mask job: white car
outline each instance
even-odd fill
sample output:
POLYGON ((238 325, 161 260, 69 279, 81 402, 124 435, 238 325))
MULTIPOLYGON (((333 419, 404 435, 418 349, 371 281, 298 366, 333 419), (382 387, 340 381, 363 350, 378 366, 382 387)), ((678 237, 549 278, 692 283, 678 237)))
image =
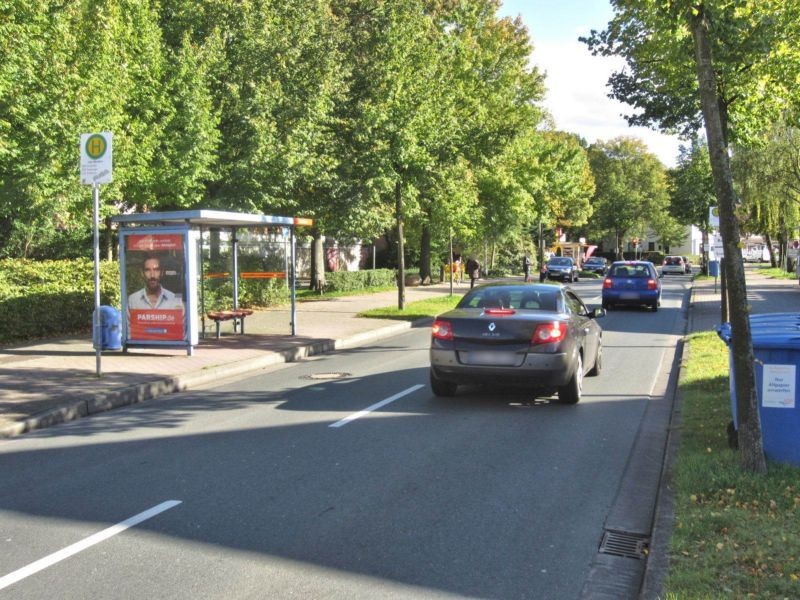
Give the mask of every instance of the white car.
POLYGON ((670 274, 677 274, 682 275, 686 273, 684 261, 681 256, 666 256, 664 259, 661 270, 663 275, 670 274))

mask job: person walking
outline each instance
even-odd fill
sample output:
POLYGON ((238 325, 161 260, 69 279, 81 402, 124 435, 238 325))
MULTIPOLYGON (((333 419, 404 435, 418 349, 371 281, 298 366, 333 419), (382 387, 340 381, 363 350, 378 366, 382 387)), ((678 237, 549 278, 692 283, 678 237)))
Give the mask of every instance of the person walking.
POLYGON ((547 269, 546 262, 543 261, 540 266, 539 271, 539 279, 540 283, 544 283, 546 281, 547 275, 547 269))
POLYGON ((527 283, 531 281, 530 273, 531 267, 531 260, 529 256, 525 253, 522 263, 523 264, 524 280, 527 283))
POLYGON ((469 275, 470 279, 470 288, 473 288, 475 282, 480 276, 480 264, 474 257, 470 257, 467 261, 466 265, 466 269, 469 275))

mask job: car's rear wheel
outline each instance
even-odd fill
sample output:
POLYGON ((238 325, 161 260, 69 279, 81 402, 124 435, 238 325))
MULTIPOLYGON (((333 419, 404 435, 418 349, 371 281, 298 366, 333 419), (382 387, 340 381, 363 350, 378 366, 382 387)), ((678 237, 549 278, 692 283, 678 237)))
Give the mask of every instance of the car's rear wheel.
POLYGON ((457 384, 452 382, 445 381, 440 379, 435 376, 431 369, 430 376, 430 383, 433 393, 438 397, 451 397, 456 394, 457 384))
POLYGON ((602 371, 602 345, 598 345, 595 361, 593 368, 587 373, 587 376, 598 376, 602 371))
POLYGON ((659 305, 658 301, 656 301, 651 304, 651 308, 653 312, 657 312, 658 310, 658 305, 659 305))
POLYGON ((582 392, 583 368, 581 356, 578 354, 576 367, 574 372, 568 383, 558 389, 559 400, 563 403, 568 404, 575 404, 579 402, 582 392))
POLYGON ((602 304, 602 308, 606 310, 606 311, 611 310, 612 305, 608 302, 603 302, 602 304))

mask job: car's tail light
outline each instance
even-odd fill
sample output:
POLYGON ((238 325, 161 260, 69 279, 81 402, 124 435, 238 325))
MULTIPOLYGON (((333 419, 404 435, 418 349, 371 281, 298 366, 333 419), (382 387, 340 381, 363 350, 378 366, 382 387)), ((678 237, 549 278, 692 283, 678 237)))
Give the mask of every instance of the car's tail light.
POLYGON ((453 340, 454 337, 453 332, 452 324, 448 321, 436 319, 433 324, 432 329, 432 334, 434 338, 441 340, 453 340))
POLYGON ((647 284, 648 291, 649 290, 656 290, 657 288, 657 284, 656 280, 652 279, 648 279, 647 284))
POLYGON ((565 322, 555 321, 549 323, 541 324, 537 326, 533 334, 531 341, 532 344, 540 344, 557 342, 561 341, 565 338, 567 330, 567 325, 565 322))
POLYGON ((612 284, 613 284, 612 280, 610 278, 606 278, 605 280, 604 278, 603 287, 607 289, 608 289, 612 288, 612 284))
POLYGON ((507 316, 515 314, 517 312, 513 309, 507 308, 488 308, 484 310, 484 314, 488 315, 499 316, 507 316))

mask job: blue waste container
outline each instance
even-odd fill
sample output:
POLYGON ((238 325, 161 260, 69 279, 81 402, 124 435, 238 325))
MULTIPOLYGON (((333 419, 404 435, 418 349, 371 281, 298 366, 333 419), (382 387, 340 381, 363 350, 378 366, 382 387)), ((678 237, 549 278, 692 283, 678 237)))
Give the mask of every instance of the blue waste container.
POLYGON ((715 260, 710 260, 708 264, 709 270, 709 275, 715 277, 715 278, 719 276, 719 262, 715 260))
POLYGON ((95 349, 106 350, 118 350, 122 348, 121 316, 119 310, 114 307, 105 305, 99 307, 100 315, 99 326, 96 319, 93 320, 93 343, 95 349))
MULTIPOLYGON (((762 439, 765 455, 772 460, 800 466, 800 405, 797 400, 800 387, 800 313, 782 313, 772 315, 755 315, 750 317, 751 332, 755 362, 755 381, 762 432, 762 439)), ((718 327, 718 334, 728 346, 729 350, 731 408, 734 428, 738 430, 735 382, 733 371, 733 359, 731 347, 732 333, 729 322, 718 327)))

